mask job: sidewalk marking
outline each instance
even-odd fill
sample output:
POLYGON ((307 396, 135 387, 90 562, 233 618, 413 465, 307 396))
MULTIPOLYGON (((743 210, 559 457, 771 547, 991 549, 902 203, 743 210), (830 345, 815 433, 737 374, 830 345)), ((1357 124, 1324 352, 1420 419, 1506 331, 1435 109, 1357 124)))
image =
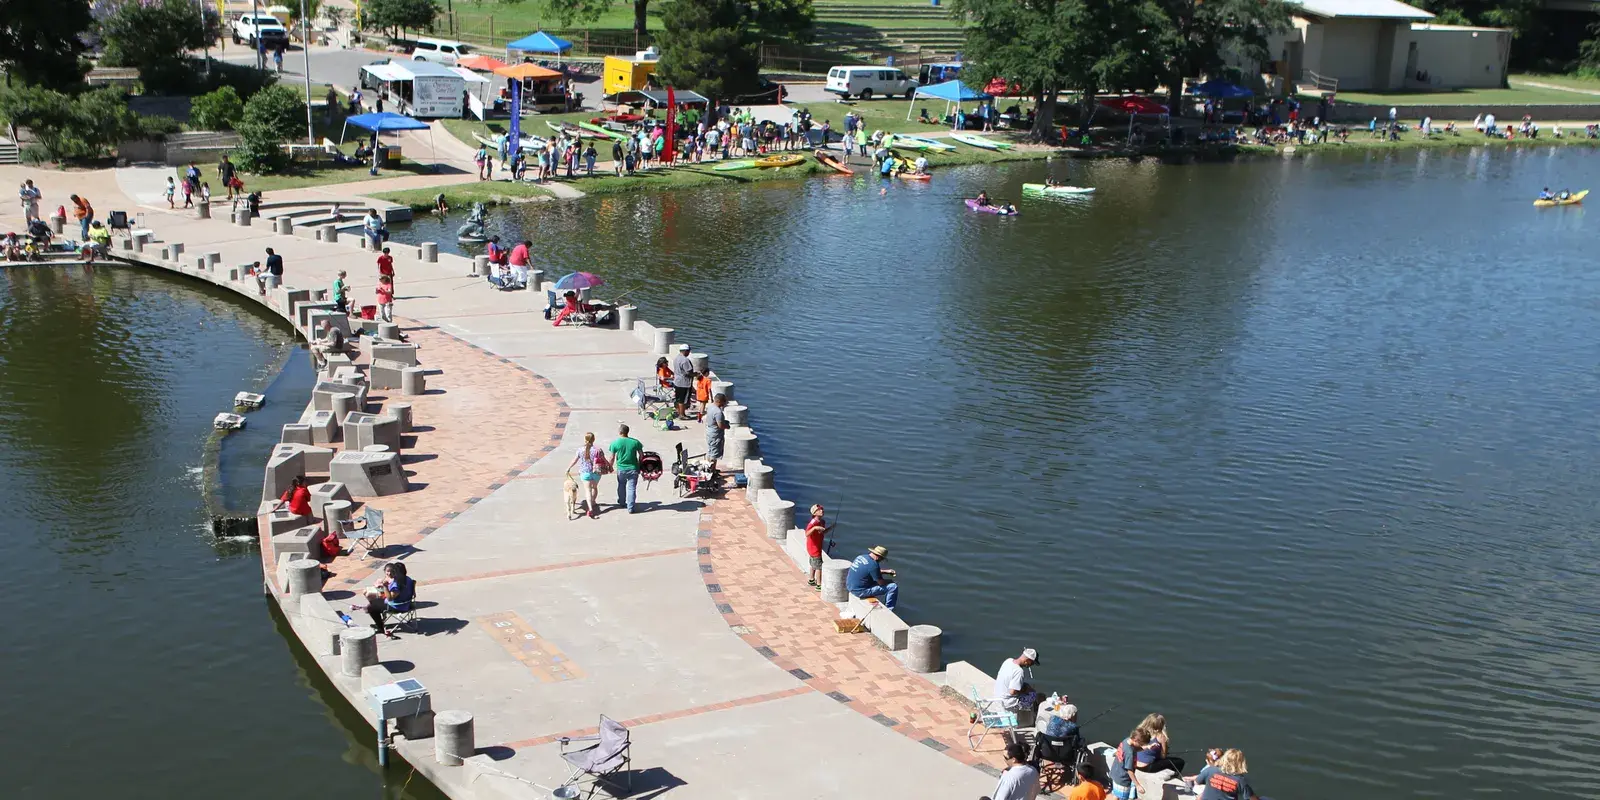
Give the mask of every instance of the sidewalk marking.
POLYGON ((487 633, 504 647, 512 657, 522 663, 543 683, 559 682, 585 677, 584 671, 553 643, 537 634, 527 622, 514 612, 506 611, 475 618, 476 622, 485 629, 487 633))
MULTIPOLYGON (((622 726, 629 728, 701 715, 707 713, 754 705, 811 693, 813 689, 808 686, 802 685, 785 690, 744 697, 728 701, 682 709, 621 721, 622 726)), ((575 737, 597 734, 598 728, 587 728, 505 743, 500 745, 514 750, 552 743, 563 737, 575 737)))
POLYGON ((695 551, 695 547, 683 547, 663 550, 535 566, 501 570, 457 576, 431 579, 427 582, 430 586, 554 571, 626 561, 691 553, 695 551))

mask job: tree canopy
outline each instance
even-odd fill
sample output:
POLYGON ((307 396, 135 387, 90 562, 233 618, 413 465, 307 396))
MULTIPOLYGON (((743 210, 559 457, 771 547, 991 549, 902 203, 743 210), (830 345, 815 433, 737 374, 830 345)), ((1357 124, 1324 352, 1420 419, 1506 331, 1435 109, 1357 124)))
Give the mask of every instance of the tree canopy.
POLYGON ((60 89, 78 84, 89 67, 80 57, 86 48, 80 38, 81 33, 91 27, 89 0, 61 0, 57 2, 42 2, 38 0, 0 0, 0 66, 9 75, 30 84, 60 89))
POLYGON ((674 0, 665 14, 664 23, 667 34, 662 41, 659 74, 666 83, 675 87, 693 90, 711 99, 728 98, 757 89, 760 62, 757 43, 750 29, 750 8, 734 0, 674 0))
POLYGON ((200 7, 191 0, 148 0, 148 2, 123 2, 99 23, 98 28, 104 47, 103 64, 138 68, 141 80, 149 92, 180 91, 188 86, 193 77, 193 67, 186 55, 189 50, 201 48, 209 42, 206 18, 200 7))
POLYGON ((367 0, 361 6, 364 26, 387 30, 409 29, 418 30, 429 28, 437 18, 440 8, 431 0, 367 0))
POLYGON ((248 171, 268 172, 281 168, 288 160, 281 146, 285 141, 298 138, 304 131, 307 119, 305 102, 301 94, 285 86, 273 85, 256 92, 244 105, 242 117, 235 127, 244 142, 236 152, 241 167, 248 171))

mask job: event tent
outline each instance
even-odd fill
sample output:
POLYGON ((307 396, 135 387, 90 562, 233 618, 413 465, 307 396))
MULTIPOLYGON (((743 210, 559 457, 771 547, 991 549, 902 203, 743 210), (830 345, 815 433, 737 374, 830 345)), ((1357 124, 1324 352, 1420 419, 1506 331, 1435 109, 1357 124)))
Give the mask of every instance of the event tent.
POLYGON ((561 77, 564 73, 546 68, 530 62, 524 62, 518 64, 496 68, 493 72, 504 77, 519 80, 561 77))
POLYGON ((1147 97, 1132 95, 1129 96, 1101 99, 1097 105, 1129 114, 1129 131, 1127 136, 1131 139, 1136 118, 1141 115, 1149 115, 1158 116, 1169 122, 1169 112, 1168 108, 1147 97))
POLYGON ((473 55, 458 60, 456 66, 478 71, 494 71, 508 66, 505 62, 486 55, 473 55))
POLYGON ((340 143, 343 143, 348 128, 352 125, 360 129, 372 131, 375 137, 385 131, 400 132, 398 131, 428 129, 433 160, 437 163, 436 151, 431 126, 427 123, 409 116, 387 112, 374 112, 347 117, 344 122, 344 127, 341 131, 340 143))
POLYGON ((991 99, 990 95, 973 89, 967 86, 959 79, 954 79, 927 87, 918 87, 915 91, 908 109, 907 120, 911 119, 917 98, 930 98, 944 100, 948 104, 959 104, 965 101, 971 101, 991 99))
POLYGON ((1248 97, 1253 96, 1253 92, 1247 88, 1225 81, 1215 79, 1192 86, 1189 91, 1197 95, 1223 99, 1248 97))
POLYGON ((561 55, 569 51, 572 47, 572 42, 550 35, 541 30, 530 35, 514 41, 507 45, 507 51, 513 50, 532 53, 561 55))

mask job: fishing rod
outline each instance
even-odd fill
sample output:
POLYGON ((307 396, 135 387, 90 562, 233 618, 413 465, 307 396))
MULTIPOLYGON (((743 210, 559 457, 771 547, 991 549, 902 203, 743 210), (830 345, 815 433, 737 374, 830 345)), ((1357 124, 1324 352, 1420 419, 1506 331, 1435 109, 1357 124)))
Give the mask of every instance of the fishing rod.
POLYGON ((1119 703, 1101 712, 1088 720, 1079 723, 1080 727, 1094 721, 1119 708, 1122 704, 1119 703))
POLYGON ((824 550, 830 554, 835 544, 834 537, 834 532, 842 515, 842 503, 836 514, 834 523, 828 527, 828 541, 824 550))

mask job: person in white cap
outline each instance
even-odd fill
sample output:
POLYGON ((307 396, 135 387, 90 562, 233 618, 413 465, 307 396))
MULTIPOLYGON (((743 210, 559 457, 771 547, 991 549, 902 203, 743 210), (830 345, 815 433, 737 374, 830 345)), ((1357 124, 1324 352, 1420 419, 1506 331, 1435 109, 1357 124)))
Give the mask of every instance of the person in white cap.
POLYGON ((678 344, 677 353, 670 365, 673 374, 672 381, 674 392, 674 401, 676 414, 678 419, 688 419, 686 410, 693 387, 694 375, 694 366, 689 356, 690 348, 688 344, 678 344))
POLYGON ((1038 662, 1038 655, 1035 649, 1027 648, 1018 657, 1005 659, 998 671, 995 684, 994 697, 996 703, 1007 710, 1032 710, 1037 707, 1039 700, 1038 694, 1029 683, 1024 682, 1025 670, 1038 662))

